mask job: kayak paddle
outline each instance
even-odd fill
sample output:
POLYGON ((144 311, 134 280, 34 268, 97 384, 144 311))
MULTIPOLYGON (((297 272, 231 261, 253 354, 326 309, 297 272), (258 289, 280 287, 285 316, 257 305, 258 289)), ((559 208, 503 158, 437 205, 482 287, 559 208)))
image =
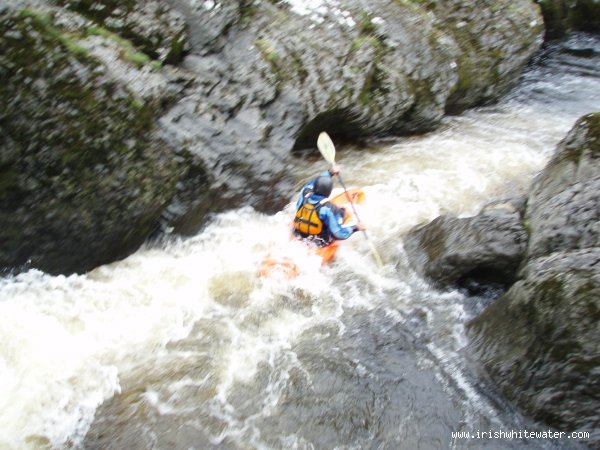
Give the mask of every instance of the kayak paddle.
MULTIPOLYGON (((317 140, 317 146, 320 152, 326 161, 332 165, 335 165, 335 147, 329 135, 325 132, 321 132, 317 140)), ((366 230, 362 230, 379 267, 383 267, 383 262, 373 243, 368 236, 366 230)), ((346 187, 340 174, 338 172, 337 176, 342 186, 351 205, 356 218, 360 223, 360 219, 353 202, 349 195, 346 187)))

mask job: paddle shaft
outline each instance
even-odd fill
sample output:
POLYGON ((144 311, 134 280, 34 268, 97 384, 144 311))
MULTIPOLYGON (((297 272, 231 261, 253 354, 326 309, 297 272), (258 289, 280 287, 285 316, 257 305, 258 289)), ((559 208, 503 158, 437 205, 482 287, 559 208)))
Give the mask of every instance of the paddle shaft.
MULTIPOLYGON (((367 241, 379 267, 382 268, 383 266, 383 262, 379 254, 372 241, 370 240, 366 230, 363 229, 362 231, 366 241, 367 241)), ((351 205, 353 211, 357 220, 360 222, 360 219, 354 204, 353 200, 352 200, 344 183, 340 173, 336 174, 346 194, 346 196, 351 205)))
MULTIPOLYGON (((337 175, 340 182, 345 192, 347 198, 351 206, 355 216, 358 222, 359 221, 360 223, 360 219, 356 209, 354 203, 353 199, 350 196, 347 189, 345 184, 344 183, 340 173, 337 174, 337 175)), ((364 233, 366 239, 368 240, 368 236, 365 229, 361 231, 364 233)))
MULTIPOLYGON (((317 147, 324 158, 329 164, 335 165, 335 147, 327 132, 321 132, 317 140, 317 147)), ((368 236, 366 230, 362 230, 374 256, 380 268, 383 267, 383 263, 373 243, 368 236)), ((351 198, 341 176, 338 171, 337 176, 342 186, 351 205, 353 211, 358 222, 360 222, 360 219, 356 210, 354 203, 351 198)))

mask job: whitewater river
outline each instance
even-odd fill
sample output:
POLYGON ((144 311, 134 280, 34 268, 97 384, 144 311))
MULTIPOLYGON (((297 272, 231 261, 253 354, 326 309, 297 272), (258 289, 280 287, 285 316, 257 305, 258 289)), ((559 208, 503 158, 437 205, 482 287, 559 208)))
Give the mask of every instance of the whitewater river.
MULTIPOLYGON (((527 72, 518 88, 499 104, 447 118, 437 132, 358 148, 338 148, 338 160, 347 185, 365 186, 367 205, 360 211, 386 266, 378 268, 362 235, 357 234, 342 246, 334 265, 319 270, 310 259, 302 262, 302 273, 297 279, 260 279, 256 268, 272 244, 286 245, 291 208, 270 217, 247 208, 221 214, 198 235, 184 239, 172 238, 145 248, 126 259, 80 276, 54 277, 35 270, 0 280, 0 449, 82 448, 91 449, 292 449, 371 448, 394 449, 483 448, 570 448, 573 442, 523 439, 505 440, 452 438, 452 431, 548 430, 544 425, 532 423, 494 392, 466 350, 464 323, 482 308, 483 299, 469 299, 458 291, 437 292, 408 268, 400 238, 413 226, 444 213, 469 216, 490 200, 521 195, 579 116, 600 109, 600 40, 582 36, 571 42, 573 48, 595 48, 595 56, 575 56, 556 50, 527 72)), ((298 185, 326 167, 321 160, 298 160, 298 185)))

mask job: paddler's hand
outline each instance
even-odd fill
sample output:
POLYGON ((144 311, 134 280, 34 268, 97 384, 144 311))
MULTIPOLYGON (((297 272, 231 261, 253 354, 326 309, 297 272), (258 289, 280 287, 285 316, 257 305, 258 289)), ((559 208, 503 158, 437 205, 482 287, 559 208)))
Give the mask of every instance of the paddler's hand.
POLYGON ((362 222, 357 222, 357 224, 355 226, 355 230, 358 231, 364 231, 366 229, 366 225, 362 222))
POLYGON ((340 171, 340 169, 338 165, 337 164, 333 164, 329 170, 330 175, 333 176, 338 175, 340 171))

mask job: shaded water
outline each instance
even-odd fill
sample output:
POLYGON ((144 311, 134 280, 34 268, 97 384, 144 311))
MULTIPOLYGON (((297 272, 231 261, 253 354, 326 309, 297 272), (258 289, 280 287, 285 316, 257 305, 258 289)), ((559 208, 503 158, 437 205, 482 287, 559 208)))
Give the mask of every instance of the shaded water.
MULTIPOLYGON (((342 246, 334 265, 319 269, 307 258, 297 279, 259 278, 256 268, 272 244, 286 246, 291 208, 270 217, 245 208, 219 215, 205 230, 190 239, 172 239, 144 248, 124 261, 104 266, 82 276, 52 277, 34 270, 0 281, 0 448, 178 449, 245 448, 565 448, 571 443, 545 440, 462 440, 451 436, 456 431, 543 430, 548 428, 530 422, 494 392, 465 352, 464 322, 483 306, 455 291, 441 292, 432 289, 408 268, 401 244, 401 235, 415 225, 444 213, 471 215, 489 200, 521 195, 579 116, 600 109, 600 40, 582 35, 570 45, 596 48, 595 56, 582 58, 555 49, 524 75, 521 85, 500 104, 446 119, 438 132, 360 148, 340 148, 337 155, 347 185, 364 186, 368 203, 360 212, 386 264, 378 269, 363 238, 357 234, 342 246)), ((298 160, 298 185, 324 168, 323 162, 298 160)))

